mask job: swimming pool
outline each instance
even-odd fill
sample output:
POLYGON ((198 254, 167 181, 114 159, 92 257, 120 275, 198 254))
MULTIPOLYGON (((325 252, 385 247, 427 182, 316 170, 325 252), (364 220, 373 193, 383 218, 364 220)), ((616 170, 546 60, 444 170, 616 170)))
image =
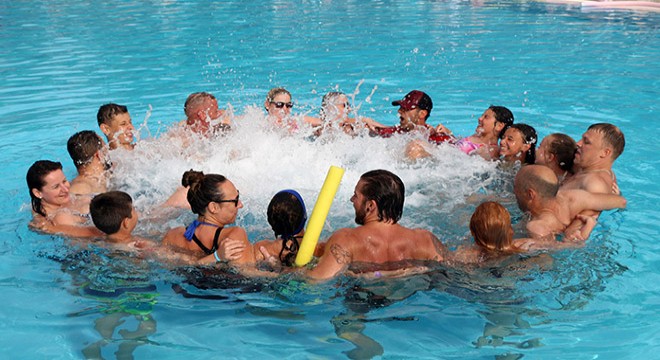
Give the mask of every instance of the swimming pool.
MULTIPOLYGON (((78 358, 132 353, 137 358, 341 358, 356 347, 346 338, 363 341, 367 350, 383 346, 383 358, 650 358, 660 348, 658 280, 659 162, 655 137, 660 86, 660 15, 634 12, 583 11, 577 6, 528 2, 492 1, 299 1, 197 3, 160 1, 125 3, 49 1, 12 2, 0 4, 0 93, 0 152, 3 165, 0 234, 2 302, 0 344, 10 358, 78 358), (167 196, 184 170, 194 167, 227 175, 239 188, 246 204, 237 222, 248 229, 251 239, 269 236, 264 220, 267 200, 280 188, 297 188, 311 204, 331 163, 347 169, 324 233, 353 224, 349 198, 359 174, 375 168, 388 168, 401 176, 408 188, 403 224, 428 228, 452 245, 467 235, 467 218, 476 204, 467 201, 472 194, 494 193, 515 206, 506 192, 494 185, 499 175, 493 166, 442 147, 436 151, 437 160, 411 164, 399 158, 401 144, 366 138, 313 142, 263 131, 254 120, 268 89, 281 84, 293 92, 295 111, 316 113, 323 93, 337 88, 355 95, 360 114, 391 124, 397 121, 391 101, 416 88, 428 92, 436 103, 429 123, 443 122, 458 134, 471 135, 478 115, 490 104, 502 104, 513 110, 517 121, 534 125, 541 136, 557 131, 579 137, 590 123, 605 121, 621 126, 629 142, 614 168, 629 209, 605 214, 585 249, 557 252, 527 273, 472 276, 445 268, 403 282, 358 284, 348 278, 321 287, 286 281, 257 284, 216 273, 193 270, 167 271, 155 264, 110 257, 98 250, 78 252, 59 238, 31 233, 26 226, 30 218, 24 175, 30 164, 41 157, 62 161, 70 178, 75 173, 65 148, 67 138, 77 130, 96 129, 95 113, 101 104, 111 101, 127 105, 146 146, 124 159, 122 187, 132 194, 143 211, 167 196), (188 93, 208 90, 246 117, 232 137, 221 143, 201 144, 192 158, 156 140, 167 126, 183 118, 182 106, 188 93), (384 287, 390 302, 378 297, 384 287)), ((184 214, 164 224, 145 220, 137 231, 152 234, 189 220, 184 214)))

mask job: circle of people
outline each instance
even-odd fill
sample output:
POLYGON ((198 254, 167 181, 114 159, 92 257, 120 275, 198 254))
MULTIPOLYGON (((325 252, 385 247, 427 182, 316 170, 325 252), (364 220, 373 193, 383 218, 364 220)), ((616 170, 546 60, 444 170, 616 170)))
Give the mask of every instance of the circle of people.
MULTIPOLYGON (((626 207, 626 200, 620 194, 611 166, 626 146, 623 134, 615 125, 604 123, 592 124, 577 143, 567 134, 556 133, 546 136, 537 148, 537 134, 532 126, 515 122, 512 112, 504 106, 491 106, 479 117, 475 133, 466 137, 458 137, 441 124, 434 127, 427 123, 434 105, 429 95, 419 90, 412 91, 391 104, 398 107, 399 124, 387 127, 369 118, 353 115, 348 96, 340 91, 324 95, 319 118, 292 114, 293 103, 290 92, 283 88, 274 88, 268 94, 264 104, 267 122, 294 132, 307 125, 318 137, 322 132, 337 130, 353 136, 365 130, 372 136, 389 137, 418 132, 428 141, 411 140, 405 150, 409 158, 429 157, 432 146, 449 143, 467 154, 506 164, 521 164, 514 178, 514 194, 521 211, 529 213, 527 237, 515 239, 509 211, 496 201, 481 202, 470 218, 469 227, 474 242, 450 251, 434 234, 424 229, 410 229, 399 224, 404 205, 405 187, 398 175, 386 170, 374 170, 363 173, 356 185, 351 199, 358 227, 338 229, 325 241, 318 243, 314 252, 317 261, 303 269, 292 270, 307 218, 305 202, 295 189, 277 192, 268 205, 267 218, 276 238, 251 243, 244 228, 232 225, 242 205, 237 187, 224 176, 190 170, 183 174, 181 186, 164 205, 189 208, 197 217, 189 226, 170 229, 160 241, 135 237, 132 233, 139 220, 129 193, 107 190, 111 165, 107 152, 122 148, 130 151, 135 146, 132 121, 126 106, 109 103, 100 107, 97 115, 98 125, 108 144, 93 130, 79 131, 68 140, 67 148, 79 174, 69 183, 59 162, 39 160, 30 167, 26 177, 33 213, 31 229, 73 237, 102 238, 104 244, 126 250, 151 254, 162 261, 178 264, 229 264, 249 276, 272 276, 284 271, 296 271, 306 278, 321 281, 356 271, 352 264, 370 264, 371 273, 377 277, 400 274, 402 269, 393 269, 391 265, 422 261, 456 264, 478 264, 494 261, 513 254, 582 246, 594 227, 600 211, 626 207)), ((233 116, 230 111, 219 109, 217 99, 210 93, 200 92, 189 95, 184 106, 186 119, 175 125, 178 130, 204 136, 215 136, 231 131, 233 116)))

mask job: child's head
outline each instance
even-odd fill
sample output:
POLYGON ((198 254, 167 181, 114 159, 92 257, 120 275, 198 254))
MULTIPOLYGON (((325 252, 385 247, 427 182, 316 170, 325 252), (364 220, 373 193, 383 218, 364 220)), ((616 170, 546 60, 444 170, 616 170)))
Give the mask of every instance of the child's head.
POLYGON ((276 237, 281 237, 283 242, 281 251, 279 257, 282 263, 288 266, 292 265, 300 245, 296 237, 304 228, 307 218, 305 205, 299 193, 293 190, 284 190, 277 193, 272 199, 268 206, 267 213, 268 221, 272 228, 276 237))
POLYGON ((484 250, 491 252, 507 251, 511 249, 513 238, 513 230, 510 215, 507 209, 497 202, 484 202, 476 208, 470 220, 469 229, 477 245, 484 250))
POLYGON ((76 133, 69 138, 67 142, 67 149, 77 169, 79 169, 91 163, 96 155, 99 154, 99 160, 105 164, 103 165, 109 164, 104 151, 104 143, 100 136, 97 135, 96 132, 89 130, 85 130, 76 133))
POLYGON ((498 138, 501 139, 504 135, 506 129, 514 123, 514 116, 512 112, 508 108, 501 106, 492 105, 487 109, 493 112, 496 122, 502 124, 501 130, 498 134, 498 138))
POLYGON ((564 171, 572 172, 575 154, 577 147, 576 142, 568 135, 560 133, 554 133, 545 137, 539 146, 536 156, 536 164, 550 166, 550 167, 554 164, 564 171))
POLYGON ((100 230, 108 235, 112 235, 122 231, 126 232, 130 234, 136 226, 138 219, 137 213, 133 207, 131 195, 121 191, 109 191, 95 196, 90 203, 90 212, 94 225, 100 230))
POLYGON ((111 149, 121 146, 127 147, 131 145, 134 139, 133 131, 135 130, 132 123, 132 120, 126 106, 115 104, 111 102, 100 107, 97 113, 97 119, 99 127, 106 137, 111 149))
POLYGON ((505 159, 514 159, 520 157, 521 162, 524 164, 535 164, 535 149, 537 141, 537 134, 534 128, 528 124, 518 123, 508 127, 500 143, 500 154, 504 156, 505 159))

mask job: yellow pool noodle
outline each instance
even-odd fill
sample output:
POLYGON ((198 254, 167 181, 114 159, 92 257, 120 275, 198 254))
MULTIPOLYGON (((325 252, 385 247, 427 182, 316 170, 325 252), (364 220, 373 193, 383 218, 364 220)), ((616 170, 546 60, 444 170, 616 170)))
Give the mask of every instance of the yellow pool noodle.
POLYGON ((344 169, 332 165, 329 169, 323 185, 319 194, 306 228, 302 241, 295 260, 295 265, 300 267, 305 265, 311 261, 317 243, 322 231, 322 229, 339 186, 344 173, 344 169))

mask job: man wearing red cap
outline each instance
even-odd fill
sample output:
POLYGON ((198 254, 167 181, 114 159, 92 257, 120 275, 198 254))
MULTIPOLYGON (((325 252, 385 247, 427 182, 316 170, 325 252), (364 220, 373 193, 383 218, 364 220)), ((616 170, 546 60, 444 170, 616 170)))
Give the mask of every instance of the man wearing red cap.
POLYGON ((383 137, 389 137, 396 133, 407 133, 416 130, 421 130, 429 132, 428 142, 439 144, 452 138, 448 135, 436 132, 434 128, 426 123, 433 107, 433 103, 429 95, 419 90, 413 90, 406 95, 403 99, 391 102, 393 106, 399 106, 398 112, 400 120, 400 124, 392 127, 381 128, 377 128, 376 133, 383 137))

